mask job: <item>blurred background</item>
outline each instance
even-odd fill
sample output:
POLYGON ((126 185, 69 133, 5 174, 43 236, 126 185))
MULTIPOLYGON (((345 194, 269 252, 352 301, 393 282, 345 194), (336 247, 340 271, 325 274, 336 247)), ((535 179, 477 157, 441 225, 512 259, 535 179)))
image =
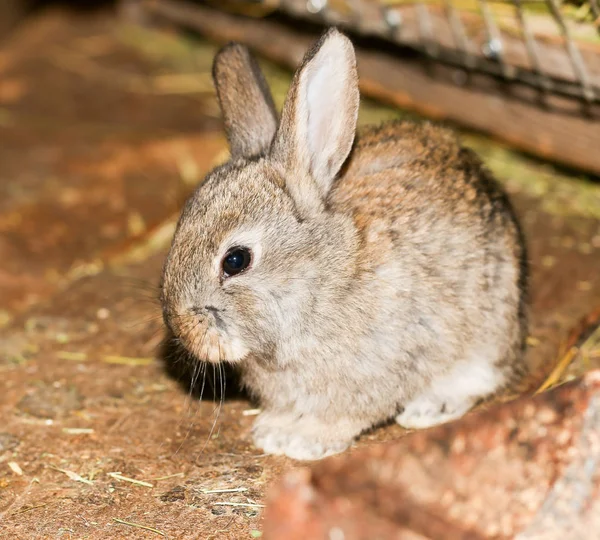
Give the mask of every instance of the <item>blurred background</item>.
MULTIPOLYGON (((574 455, 598 459, 598 446, 577 445, 586 428, 598 434, 600 419, 588 425, 583 418, 599 389, 592 370, 600 368, 600 14, 599 0, 179 0, 65 1, 1 0, 0 13, 0 505, 3 533, 18 538, 259 538, 344 538, 495 538, 542 530, 543 504, 574 455), (323 465, 274 494, 269 529, 262 520, 269 486, 294 464, 285 458, 259 455, 247 436, 256 411, 244 396, 228 397, 223 377, 198 400, 179 371, 168 374, 160 347, 163 334, 157 291, 159 273, 182 203, 210 169, 228 157, 211 79, 212 58, 221 45, 234 39, 248 45, 259 58, 280 108, 292 74, 308 46, 331 24, 346 30, 356 45, 362 92, 360 124, 403 118, 446 123, 458 131, 464 144, 476 150, 508 191, 521 219, 529 246, 532 276, 531 327, 527 355, 533 373, 523 392, 550 390, 535 399, 486 412, 498 428, 491 434, 483 422, 467 421, 440 434, 410 436, 396 425, 363 436, 344 465, 323 465), (440 439, 454 440, 466 432, 482 443, 468 448, 479 468, 455 460, 440 439), (366 457, 396 466, 394 475, 382 477, 362 467, 366 457), (306 506, 307 484, 313 490, 310 510, 306 506), (516 437, 514 418, 525 418, 516 437), (334 502, 346 492, 346 506, 334 502)), ((589 517, 568 515, 586 538, 595 538, 589 517)), ((583 481, 592 494, 600 476, 591 472, 583 481)))

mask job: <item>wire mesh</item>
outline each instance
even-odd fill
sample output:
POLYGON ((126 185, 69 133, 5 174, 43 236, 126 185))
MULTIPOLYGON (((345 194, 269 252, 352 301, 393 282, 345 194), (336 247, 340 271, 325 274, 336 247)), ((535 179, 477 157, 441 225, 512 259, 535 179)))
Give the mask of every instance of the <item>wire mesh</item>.
POLYGON ((469 72, 479 72, 507 81, 515 81, 535 88, 541 92, 576 98, 587 103, 600 103, 600 0, 282 0, 229 0, 216 2, 222 7, 226 5, 251 10, 255 16, 278 11, 294 17, 306 18, 324 24, 341 26, 360 34, 375 36, 416 50, 434 60, 454 66, 469 72))

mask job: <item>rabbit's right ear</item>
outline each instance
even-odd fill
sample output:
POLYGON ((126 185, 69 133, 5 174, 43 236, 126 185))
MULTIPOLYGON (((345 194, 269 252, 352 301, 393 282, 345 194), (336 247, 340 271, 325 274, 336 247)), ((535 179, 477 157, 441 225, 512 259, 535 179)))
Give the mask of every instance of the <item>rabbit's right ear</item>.
POLYGON ((329 29, 306 55, 292 82, 283 107, 281 122, 271 150, 273 160, 280 163, 285 170, 287 187, 298 206, 309 212, 320 212, 335 180, 351 150, 355 136, 359 103, 358 76, 354 49, 350 40, 336 29, 329 29))
POLYGON ((215 57, 213 67, 213 77, 221 109, 232 158, 256 156, 267 151, 274 137, 278 122, 276 109, 269 89, 258 64, 247 48, 237 43, 230 43, 222 48, 215 57))

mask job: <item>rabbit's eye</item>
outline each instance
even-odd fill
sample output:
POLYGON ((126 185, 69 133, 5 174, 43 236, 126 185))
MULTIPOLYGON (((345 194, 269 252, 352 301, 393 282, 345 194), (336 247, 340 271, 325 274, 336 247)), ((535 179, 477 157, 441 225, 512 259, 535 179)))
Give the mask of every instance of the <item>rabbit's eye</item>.
POLYGON ((228 251, 222 261, 222 270, 225 277, 230 277, 241 273, 249 267, 252 260, 252 255, 249 249, 242 247, 234 247, 228 251))

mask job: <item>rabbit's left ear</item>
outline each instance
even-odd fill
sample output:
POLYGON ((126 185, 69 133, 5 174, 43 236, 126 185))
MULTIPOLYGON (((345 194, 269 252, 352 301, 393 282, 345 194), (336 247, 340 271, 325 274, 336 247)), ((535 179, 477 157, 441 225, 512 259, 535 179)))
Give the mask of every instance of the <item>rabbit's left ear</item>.
POLYGON ((322 200, 326 197, 335 178, 351 150, 355 135, 359 103, 358 79, 354 49, 349 39, 335 29, 328 30, 308 53, 294 77, 283 108, 281 121, 272 150, 272 157, 281 163, 288 172, 286 183, 295 198, 308 199, 316 194, 322 200))
POLYGON ((247 48, 237 43, 230 43, 222 48, 215 57, 213 68, 213 77, 229 143, 232 157, 249 157, 266 153, 270 147, 277 128, 277 115, 274 103, 267 84, 258 64, 247 48))

